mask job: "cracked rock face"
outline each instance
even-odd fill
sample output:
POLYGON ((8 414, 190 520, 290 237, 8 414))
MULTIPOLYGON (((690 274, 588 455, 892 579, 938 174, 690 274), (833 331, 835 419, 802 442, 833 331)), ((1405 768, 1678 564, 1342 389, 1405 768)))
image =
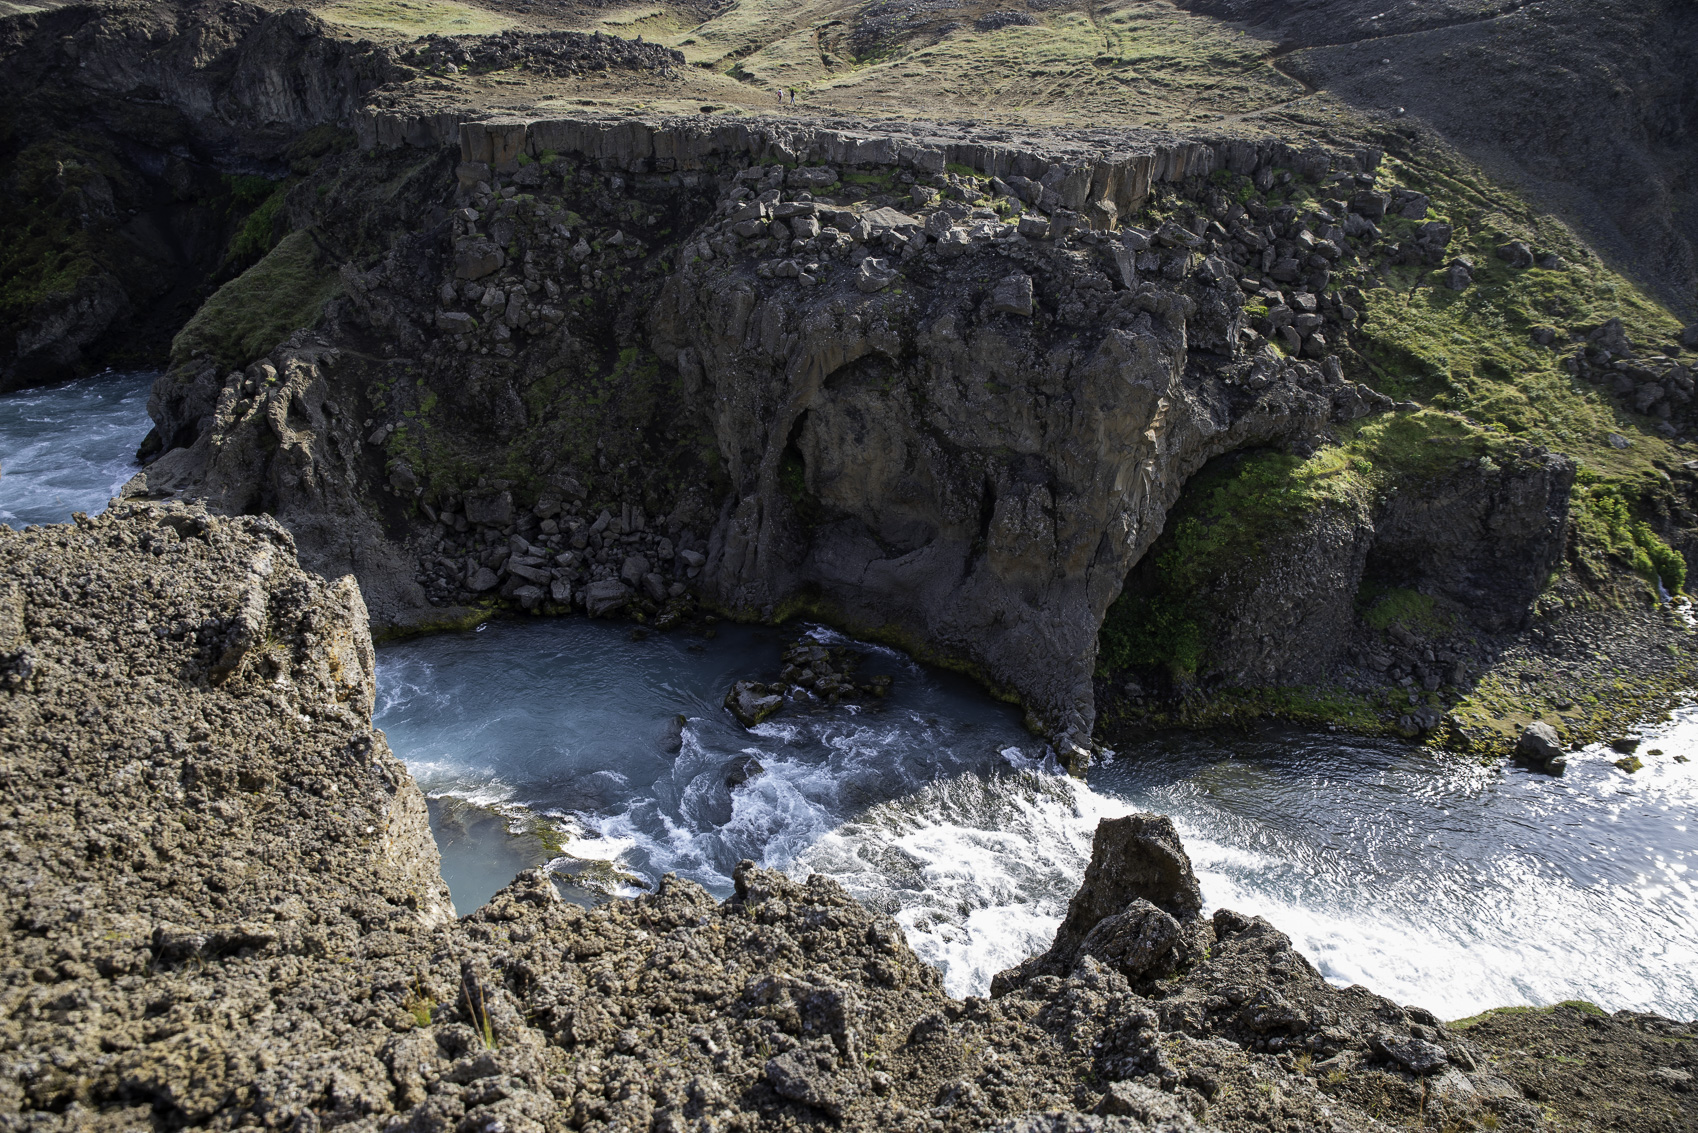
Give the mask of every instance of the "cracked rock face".
POLYGON ((357 572, 383 625, 489 592, 527 608, 602 613, 659 606, 686 589, 743 618, 811 614, 968 670, 1028 708, 1031 723, 1076 755, 1090 745, 1097 626, 1192 472, 1222 452, 1313 437, 1327 426, 1385 408, 1387 401, 1316 362, 1349 308, 1309 293, 1290 358, 1252 328, 1239 276, 1310 237, 1300 287, 1321 286, 1340 251, 1289 216, 1256 230, 1221 203, 1213 237, 1170 223, 1154 234, 1116 226, 1158 179, 1297 159, 1286 149, 1162 142, 1126 155, 1063 138, 1054 150, 991 150, 967 140, 909 143, 885 137, 696 124, 497 121, 462 126, 461 163, 430 228, 404 236, 368 271, 343 270, 347 294, 315 335, 300 335, 243 375, 184 368, 160 381, 160 431, 191 447, 149 470, 145 490, 201 496, 230 511, 264 507, 288 522, 317 570, 357 572), (531 466, 534 482, 463 483, 419 448, 418 416, 439 401, 458 467, 531 466), (603 425, 607 365, 628 389, 637 375, 665 391, 637 431, 603 425), (1005 170, 998 209, 978 204, 958 179, 924 173, 953 154, 1005 170), (626 469, 653 469, 649 484, 616 506, 611 497, 626 469), (388 423, 361 417, 374 389, 386 390, 388 423), (711 437, 709 467, 666 466, 700 451, 711 437), (900 198, 856 186, 914 184, 900 198), (621 523, 589 522, 604 500, 621 523), (638 550, 652 570, 622 578, 638 550), (630 522, 633 507, 656 519, 652 532, 630 522), (664 438, 665 456, 641 448, 641 437, 664 438))

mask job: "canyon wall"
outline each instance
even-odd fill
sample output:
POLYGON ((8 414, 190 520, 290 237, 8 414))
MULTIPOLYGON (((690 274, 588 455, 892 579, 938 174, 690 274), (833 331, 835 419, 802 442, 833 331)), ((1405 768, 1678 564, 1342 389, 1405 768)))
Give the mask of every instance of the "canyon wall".
MULTIPOLYGON (((1034 724, 1076 751, 1089 747, 1096 627, 1191 473, 1215 455, 1245 447, 1319 441, 1329 427, 1390 406, 1388 400, 1343 378, 1327 347, 1356 315, 1325 283, 1349 245, 1281 216, 1279 245, 1256 232, 1244 208, 1216 203, 1232 234, 1201 205, 1214 171, 1269 177, 1285 167, 1354 184, 1373 159, 1246 145, 1083 133, 1048 140, 957 137, 944 128, 881 132, 708 122, 462 122, 458 173, 418 225, 369 270, 343 269, 346 294, 323 325, 241 373, 189 362, 159 383, 161 434, 199 440, 150 469, 146 489, 189 491, 232 511, 269 509, 295 530, 315 567, 359 572, 378 619, 400 625, 472 595, 480 571, 519 605, 599 611, 671 598, 676 583, 735 616, 771 619, 806 613, 969 670, 1030 709, 1034 724), (1252 327, 1240 274, 1269 268, 1312 310, 1284 354, 1252 327), (1187 187, 1199 211, 1148 230, 1129 223, 1159 187, 1187 187), (423 594, 404 566, 422 550, 430 559, 423 594)), ((367 117, 372 134, 411 135, 367 117)), ((404 161, 409 142, 374 161, 404 161)))

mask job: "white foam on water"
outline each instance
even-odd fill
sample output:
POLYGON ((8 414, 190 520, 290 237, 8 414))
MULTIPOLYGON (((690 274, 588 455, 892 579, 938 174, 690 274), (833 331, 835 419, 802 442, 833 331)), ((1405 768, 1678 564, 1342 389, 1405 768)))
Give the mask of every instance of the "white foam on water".
POLYGON ((1494 1006, 1585 998, 1614 1009, 1669 1010, 1693 1003, 1694 948, 1678 939, 1698 940, 1698 925, 1657 924, 1657 912, 1633 913, 1642 903, 1637 893, 1603 887, 1585 889, 1514 859, 1498 862, 1494 884, 1424 904, 1384 899, 1370 887, 1338 890, 1324 900, 1294 900, 1289 888, 1267 880, 1287 870, 1285 862, 1214 842, 1182 821, 1178 823, 1211 910, 1224 907, 1264 917, 1284 931, 1330 982, 1342 986, 1359 983, 1400 1002, 1421 1005, 1445 1018, 1465 1017, 1494 1006))
MULTIPOLYGON (((1576 754, 1563 780, 1438 757, 1409 748, 1299 732, 1259 738, 1181 738, 1129 747, 1088 784, 1062 776, 1042 746, 1022 741, 1013 717, 987 715, 974 690, 951 691, 909 661, 892 702, 860 714, 799 704, 750 731, 736 727, 717 709, 727 672, 709 649, 687 658, 655 696, 676 698, 618 715, 607 693, 586 694, 601 727, 643 734, 672 711, 688 715, 678 751, 661 761, 608 730, 553 747, 551 718, 573 718, 573 699, 532 695, 490 704, 477 690, 447 687, 418 647, 384 668, 384 708, 423 750, 404 753, 422 783, 489 802, 519 801, 572 821, 571 856, 605 861, 651 880, 670 870, 727 894, 736 862, 746 858, 801 878, 821 872, 900 924, 918 955, 939 967, 951 994, 984 994, 994 973, 1046 948, 1084 872, 1098 820, 1140 809, 1172 816, 1197 867, 1207 905, 1268 917, 1335 984, 1355 983, 1454 1018, 1504 1004, 1576 998, 1690 1018, 1698 1014, 1698 847, 1686 818, 1698 802, 1698 764, 1675 764, 1673 753, 1698 754, 1698 707, 1645 734, 1645 770, 1628 777, 1604 748, 1576 754), (729 768, 750 757, 764 769, 728 791, 729 768), (510 725, 524 737, 503 753, 510 725)), ((623 657, 642 658, 639 647, 614 644, 617 627, 570 629, 601 651, 584 687, 624 691, 623 657)), ((504 689, 521 659, 497 651, 472 678, 504 689)), ((567 650, 548 654, 548 666, 591 665, 567 650)), ((814 631, 816 641, 849 644, 830 632, 814 631)), ((531 666, 528 681, 558 671, 531 666)))
POLYGON ((918 955, 941 970, 945 987, 952 995, 985 994, 995 973, 1047 947, 1088 862, 1097 821, 1129 812, 1130 807, 1053 772, 1019 770, 999 776, 962 775, 872 808, 825 833, 786 867, 800 877, 817 872, 835 878, 865 904, 895 917, 918 955))

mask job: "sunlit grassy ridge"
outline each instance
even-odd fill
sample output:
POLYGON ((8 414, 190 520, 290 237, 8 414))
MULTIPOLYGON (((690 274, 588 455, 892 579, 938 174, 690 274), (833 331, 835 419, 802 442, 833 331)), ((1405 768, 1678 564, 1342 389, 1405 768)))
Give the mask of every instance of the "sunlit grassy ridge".
MULTIPOLYGON (((1388 181, 1428 193, 1435 206, 1429 219, 1444 219, 1456 229, 1449 255, 1469 257, 1474 263, 1475 286, 1459 293, 1442 286, 1442 268, 1413 265, 1391 268, 1380 286, 1367 289, 1369 319, 1358 341, 1376 384, 1394 396, 1413 396, 1431 404, 1457 410, 1552 450, 1563 452, 1606 475, 1634 475, 1674 456, 1669 444, 1649 428, 1654 423, 1623 410, 1607 392, 1568 372, 1562 363, 1575 348, 1567 343, 1567 332, 1582 333, 1617 317, 1643 353, 1658 353, 1678 343, 1680 321, 1631 282, 1605 267, 1565 226, 1522 205, 1509 194, 1442 169, 1388 161, 1388 181), (1515 238, 1561 256, 1568 265, 1561 270, 1513 269, 1496 255, 1496 248, 1515 238), (1536 346, 1531 333, 1540 326, 1558 331, 1557 348, 1536 346), (1609 444, 1609 434, 1633 435, 1634 445, 1620 449, 1609 444)), ((1395 237, 1417 222, 1388 221, 1388 234, 1395 237)))
MULTIPOLYGON (((1597 259, 1567 228, 1445 156, 1385 160, 1378 188, 1409 188, 1430 196, 1429 213, 1420 221, 1389 217, 1379 225, 1389 245, 1413 243, 1418 225, 1439 220, 1455 230, 1442 263, 1402 263, 1391 246, 1333 280, 1332 289, 1367 314, 1351 334, 1345 358, 1351 376, 1421 410, 1380 415, 1335 431, 1335 442, 1308 458, 1266 451, 1212 465, 1192 480, 1136 580, 1111 608, 1099 639, 1099 672, 1108 677, 1126 669, 1162 672, 1182 691, 1211 676, 1210 641, 1269 550, 1333 517, 1360 523, 1394 493, 1467 470, 1467 465, 1504 466, 1545 449, 1569 455, 1580 467, 1569 505, 1570 548, 1538 606, 1548 614, 1568 604, 1591 610, 1653 602, 1658 592, 1679 593, 1686 583, 1686 563, 1652 525, 1672 500, 1669 471, 1682 457, 1656 421, 1631 412, 1609 391, 1569 367, 1593 330, 1618 318, 1641 357, 1677 351, 1681 325, 1667 309, 1597 259), (1559 268, 1514 269, 1496 253, 1512 239, 1565 261, 1559 268), (1445 269, 1456 256, 1472 260, 1474 284, 1460 293, 1445 286, 1445 269)), ((1686 677, 1677 663, 1659 676, 1622 672, 1580 692, 1545 697, 1511 675, 1488 672, 1449 708, 1471 730, 1465 745, 1484 753, 1506 751, 1523 725, 1545 713, 1577 741, 1596 738, 1657 707, 1686 677)), ((1226 688, 1184 702, 1182 718, 1203 723, 1264 714, 1383 731, 1419 703, 1444 711, 1440 694, 1387 689, 1384 695, 1313 689, 1226 688)), ((1369 631, 1437 638, 1468 631, 1458 610, 1419 591, 1364 584, 1354 606, 1369 631)), ((1298 179, 1259 194, 1243 179, 1220 174, 1223 187, 1237 200, 1308 210, 1336 192, 1298 179)), ((1152 226, 1191 207, 1174 191, 1155 195, 1138 223, 1152 226)))
POLYGON ((318 14, 331 22, 366 31, 387 31, 403 33, 411 38, 432 34, 445 35, 481 35, 499 31, 511 26, 514 22, 486 9, 447 0, 341 0, 318 10, 318 14))

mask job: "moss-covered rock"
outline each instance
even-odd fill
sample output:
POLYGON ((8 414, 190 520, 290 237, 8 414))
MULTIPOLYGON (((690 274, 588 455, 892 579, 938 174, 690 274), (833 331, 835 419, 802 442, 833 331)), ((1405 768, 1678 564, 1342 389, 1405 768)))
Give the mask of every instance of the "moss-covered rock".
POLYGON ((296 231, 285 237, 256 264, 220 288, 207 300, 172 341, 172 363, 181 365, 197 357, 207 357, 223 368, 239 368, 265 354, 291 333, 316 321, 325 303, 340 290, 337 274, 308 231, 296 231))

